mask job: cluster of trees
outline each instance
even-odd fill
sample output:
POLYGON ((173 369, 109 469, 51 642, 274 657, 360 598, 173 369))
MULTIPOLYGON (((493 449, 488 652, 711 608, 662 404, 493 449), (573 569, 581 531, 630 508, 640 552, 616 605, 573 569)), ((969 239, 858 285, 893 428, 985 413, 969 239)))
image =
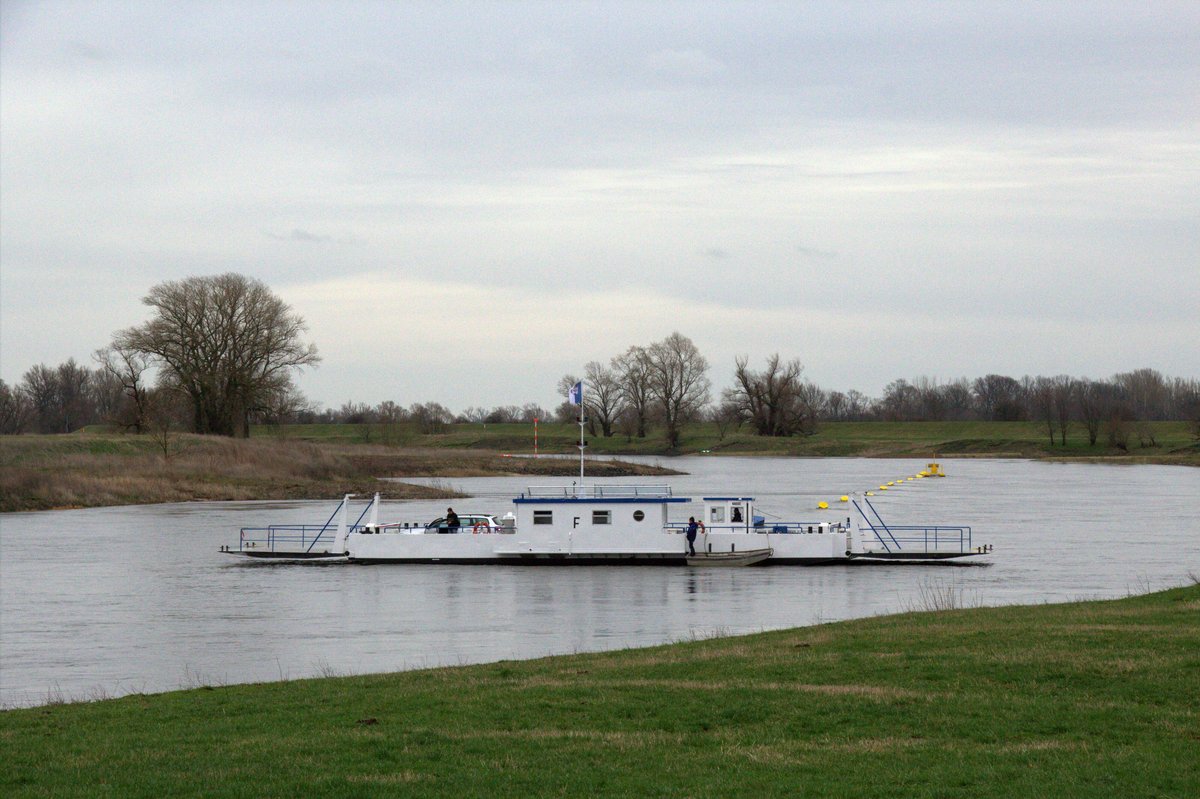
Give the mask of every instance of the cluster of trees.
POLYGON ((89 369, 71 359, 55 368, 40 364, 25 372, 21 383, 13 388, 0 379, 0 433, 11 434, 30 430, 42 433, 70 432, 83 426, 105 420, 116 414, 123 401, 123 387, 102 369, 89 369))
POLYGON ((457 414, 438 402, 414 403, 406 408, 388 400, 374 406, 354 402, 344 403, 340 408, 319 410, 306 409, 294 415, 294 422, 303 423, 389 425, 412 422, 424 433, 440 433, 447 425, 468 423, 491 424, 532 423, 536 420, 549 420, 550 413, 536 403, 528 403, 522 406, 497 406, 493 408, 469 407, 457 414))
MULTIPOLYGON (((584 417, 591 433, 611 437, 617 430, 629 437, 645 437, 651 422, 661 424, 665 431, 668 447, 677 447, 683 426, 700 417, 709 402, 711 384, 707 376, 708 362, 689 338, 677 332, 647 346, 633 346, 605 364, 595 360, 586 364, 582 378, 569 374, 563 376, 557 387, 564 397, 581 378, 585 385, 583 400, 584 417)), ((556 411, 558 421, 568 421, 578 418, 579 407, 565 401, 556 411)))
POLYGON ((67 432, 98 421, 114 422, 137 432, 177 423, 196 432, 246 437, 252 422, 291 419, 308 405, 291 381, 294 370, 319 362, 315 346, 301 342, 305 322, 259 281, 231 273, 162 283, 152 288, 143 300, 155 313, 145 324, 117 332, 109 345, 95 352, 98 369, 87 369, 71 360, 54 370, 41 364, 28 371, 17 388, 0 383, 0 429, 9 434, 32 428, 39 432, 67 432))
POLYGON ((881 399, 867 406, 866 415, 870 418, 911 421, 963 420, 1038 421, 1044 424, 1051 444, 1066 445, 1067 430, 1073 422, 1082 426, 1092 446, 1103 431, 1110 446, 1126 449, 1132 432, 1143 446, 1154 446, 1152 421, 1173 420, 1191 421, 1200 437, 1200 380, 1166 377, 1156 370, 1146 368, 1117 374, 1105 381, 1061 375, 1015 378, 993 374, 970 381, 964 378, 944 384, 922 377, 914 381, 896 380, 887 386, 881 399))
MULTIPOLYGON (((403 407, 390 400, 374 406, 350 402, 333 411, 313 409, 292 383, 294 371, 319 362, 315 346, 303 343, 304 321, 260 282, 234 273, 161 283, 142 300, 155 311, 148 323, 117 332, 110 344, 94 353, 95 369, 70 360, 54 368, 40 364, 27 371, 17 387, 0 381, 0 434, 68 432, 96 422, 114 423, 138 432, 176 427, 200 433, 246 436, 252 423, 359 423, 389 428, 402 423, 414 424, 423 432, 436 434, 452 423, 531 423, 534 419, 579 420, 581 408, 565 401, 552 413, 534 403, 491 408, 471 407, 457 414, 435 401, 403 407)), ((1140 369, 1101 380, 1066 376, 1014 378, 995 374, 943 383, 924 377, 894 380, 876 400, 855 391, 828 391, 803 378, 801 362, 770 355, 761 370, 752 368, 748 356, 735 359, 732 385, 713 399, 707 361, 691 339, 677 332, 647 346, 632 346, 606 362, 589 361, 581 375, 564 374, 557 387, 562 397, 581 379, 585 385, 582 414, 591 435, 644 437, 655 425, 665 431, 668 447, 677 448, 684 426, 700 420, 715 422, 722 438, 730 428, 745 427, 762 436, 812 435, 822 420, 938 421, 947 420, 1039 421, 1045 425, 1051 444, 1065 444, 1069 425, 1080 424, 1093 446, 1103 432, 1111 446, 1126 447, 1133 434, 1146 446, 1155 444, 1150 420, 1190 420, 1200 438, 1200 380, 1167 377, 1152 369, 1140 369)))

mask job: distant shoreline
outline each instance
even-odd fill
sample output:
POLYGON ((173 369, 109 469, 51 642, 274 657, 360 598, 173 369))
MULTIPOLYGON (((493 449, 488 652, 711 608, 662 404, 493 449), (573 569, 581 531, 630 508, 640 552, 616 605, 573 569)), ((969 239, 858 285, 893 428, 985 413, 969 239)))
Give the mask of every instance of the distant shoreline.
MULTIPOLYGON (((0 436, 0 512, 7 512, 209 500, 327 499, 347 493, 370 494, 379 491, 386 499, 428 499, 459 496, 448 484, 418 485, 403 482, 404 477, 439 478, 516 475, 569 477, 577 472, 577 425, 541 424, 538 453, 568 457, 533 458, 532 426, 461 424, 427 435, 405 425, 300 425, 255 429, 250 440, 174 433, 165 438, 92 428, 72 434, 0 436)), ((810 437, 764 438, 741 432, 720 433, 713 424, 688 427, 677 451, 667 451, 663 437, 589 436, 587 473, 593 477, 658 477, 680 474, 665 464, 626 463, 619 458, 637 456, 668 459, 680 455, 767 457, 850 457, 940 460, 951 458, 1016 458, 1076 463, 1200 466, 1200 443, 1191 437, 1186 423, 1157 422, 1144 434, 1153 437, 1155 446, 1132 445, 1125 451, 1068 437, 1068 447, 1050 446, 1035 423, 866 423, 828 423, 810 437)))

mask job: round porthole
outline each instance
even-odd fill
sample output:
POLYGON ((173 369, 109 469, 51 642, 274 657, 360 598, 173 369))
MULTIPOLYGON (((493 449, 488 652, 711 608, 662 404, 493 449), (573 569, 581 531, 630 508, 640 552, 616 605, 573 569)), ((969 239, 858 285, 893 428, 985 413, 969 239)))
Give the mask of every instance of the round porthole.
POLYGON ((633 513, 633 517, 635 521, 642 521, 645 517, 645 513, 641 510, 637 510, 633 513))

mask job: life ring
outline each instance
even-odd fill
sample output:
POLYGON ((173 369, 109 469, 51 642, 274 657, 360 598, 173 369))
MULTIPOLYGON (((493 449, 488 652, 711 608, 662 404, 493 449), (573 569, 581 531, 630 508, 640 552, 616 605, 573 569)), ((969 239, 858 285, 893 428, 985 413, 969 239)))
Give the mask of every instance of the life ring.
POLYGON ((701 521, 696 523, 699 525, 697 531, 700 535, 705 533, 705 524, 701 521))
POLYGON ((487 523, 483 522, 479 522, 474 525, 473 530, 473 534, 478 534, 482 532, 486 532, 488 529, 487 523))

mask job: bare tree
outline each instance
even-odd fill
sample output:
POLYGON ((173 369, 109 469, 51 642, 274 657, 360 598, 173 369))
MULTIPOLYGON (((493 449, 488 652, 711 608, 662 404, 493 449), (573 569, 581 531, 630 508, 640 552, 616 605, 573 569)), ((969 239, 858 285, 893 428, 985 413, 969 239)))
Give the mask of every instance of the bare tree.
POLYGON ((61 399, 56 371, 42 363, 27 370, 23 377, 21 391, 27 399, 36 431, 40 433, 49 433, 62 432, 62 416, 60 410, 61 399))
POLYGON ((589 419, 594 419, 599 425, 601 434, 606 438, 613 436, 613 426, 624 405, 624 395, 618 373, 613 368, 607 367, 596 361, 586 363, 584 375, 585 389, 583 399, 589 419))
POLYGON ((942 388, 934 377, 920 376, 913 381, 913 387, 918 405, 917 418, 924 421, 943 421, 946 416, 946 398, 942 388))
POLYGON ((407 419, 408 415, 407 411, 392 400, 387 400, 380 403, 375 410, 375 415, 378 421, 381 437, 384 443, 389 444, 394 443, 399 437, 400 424, 407 419))
POLYGON ((857 390, 852 389, 846 392, 845 413, 845 418, 849 420, 863 420, 871 403, 870 399, 857 390))
POLYGON ((980 418, 985 420, 1002 421, 1019 421, 1023 415, 1022 410, 1022 393, 1020 383, 1011 377, 992 374, 977 379, 972 384, 980 418))
POLYGON ((432 402, 422 404, 414 403, 409 409, 409 418, 417 424, 419 430, 425 434, 435 434, 443 432, 445 428, 453 419, 453 414, 446 408, 439 403, 432 402))
POLYGON ((91 370, 78 364, 73 357, 58 367, 57 372, 59 384, 59 402, 62 415, 63 432, 70 432, 97 421, 94 405, 92 399, 91 385, 93 376, 91 370))
POLYGON ((815 431, 818 408, 811 405, 811 400, 817 399, 821 405, 825 400, 808 389, 800 378, 803 368, 797 358, 783 363, 777 352, 769 357, 765 368, 761 373, 749 369, 747 355, 735 358, 735 386, 724 391, 724 402, 736 409, 740 419, 751 425, 759 436, 777 436, 808 435, 815 431))
POLYGON ((829 393, 827 405, 829 420, 837 421, 843 419, 846 411, 847 402, 847 398, 846 394, 840 391, 834 390, 829 393))
POLYGON ((645 438, 653 401, 650 381, 651 369, 649 352, 643 347, 631 346, 626 352, 612 359, 612 366, 616 373, 624 406, 632 412, 638 438, 645 438))
POLYGON ((735 429, 743 422, 737 405, 727 400, 725 400, 710 407, 704 415, 705 419, 713 423, 717 428, 719 440, 723 440, 731 427, 735 429))
POLYGON ((521 408, 521 412, 519 421, 522 423, 531 424, 536 420, 547 420, 549 415, 547 411, 537 403, 526 403, 521 408))
POLYGON ((964 377, 945 384, 942 388, 942 393, 947 419, 959 421, 970 418, 972 406, 971 390, 969 381, 964 377))
POLYGON ((1073 381, 1068 375, 1061 375, 1053 378, 1052 399, 1055 415, 1057 419, 1060 437, 1060 444, 1065 447, 1068 428, 1071 421, 1074 404, 1073 381))
POLYGON ((884 389, 884 395, 879 402, 885 419, 892 421, 910 421, 918 418, 921 399, 918 389, 905 379, 901 378, 890 382, 884 389))
POLYGON ((485 424, 488 413, 486 408, 475 406, 470 406, 459 415, 459 419, 466 423, 485 424))
POLYGON ((1086 432, 1090 446, 1095 446, 1102 423, 1104 419, 1108 403, 1108 389, 1104 384, 1085 378, 1073 382, 1073 390, 1075 401, 1075 405, 1079 413, 1079 418, 1086 432))
POLYGON ((126 408, 118 410, 114 421, 127 428, 131 428, 137 433, 143 432, 147 420, 149 387, 146 383, 144 376, 149 368, 149 359, 142 353, 129 349, 111 345, 94 352, 94 358, 100 365, 101 370, 118 381, 127 399, 126 408))
POLYGON ((1121 388, 1124 392, 1130 412, 1139 420, 1153 420, 1165 418, 1168 399, 1170 395, 1169 386, 1162 374, 1151 368, 1142 368, 1126 373, 1119 373, 1113 376, 1112 383, 1121 388))
POLYGON ((9 435, 18 434, 24 432, 32 416, 32 409, 28 398, 20 387, 11 387, 0 378, 0 434, 9 435))
POLYGON ((695 417, 709 401, 710 382, 706 375, 708 363, 688 337, 676 332, 648 347, 650 393, 666 427, 668 448, 675 449, 678 445, 682 426, 695 417))
POLYGON ((292 371, 320 362, 314 345, 301 343, 305 322, 261 282, 241 275, 229 273, 210 277, 195 277, 155 285, 142 301, 155 310, 155 316, 145 324, 119 332, 114 338, 113 347, 140 353, 161 369, 163 384, 186 394, 192 405, 194 431, 244 437, 249 435, 249 416, 266 395, 288 388, 292 371))
POLYGON ((1035 418, 1041 420, 1047 427, 1050 446, 1054 447, 1057 419, 1055 412, 1053 398, 1053 387, 1051 379, 1039 376, 1033 383, 1030 393, 1030 401, 1035 418))

